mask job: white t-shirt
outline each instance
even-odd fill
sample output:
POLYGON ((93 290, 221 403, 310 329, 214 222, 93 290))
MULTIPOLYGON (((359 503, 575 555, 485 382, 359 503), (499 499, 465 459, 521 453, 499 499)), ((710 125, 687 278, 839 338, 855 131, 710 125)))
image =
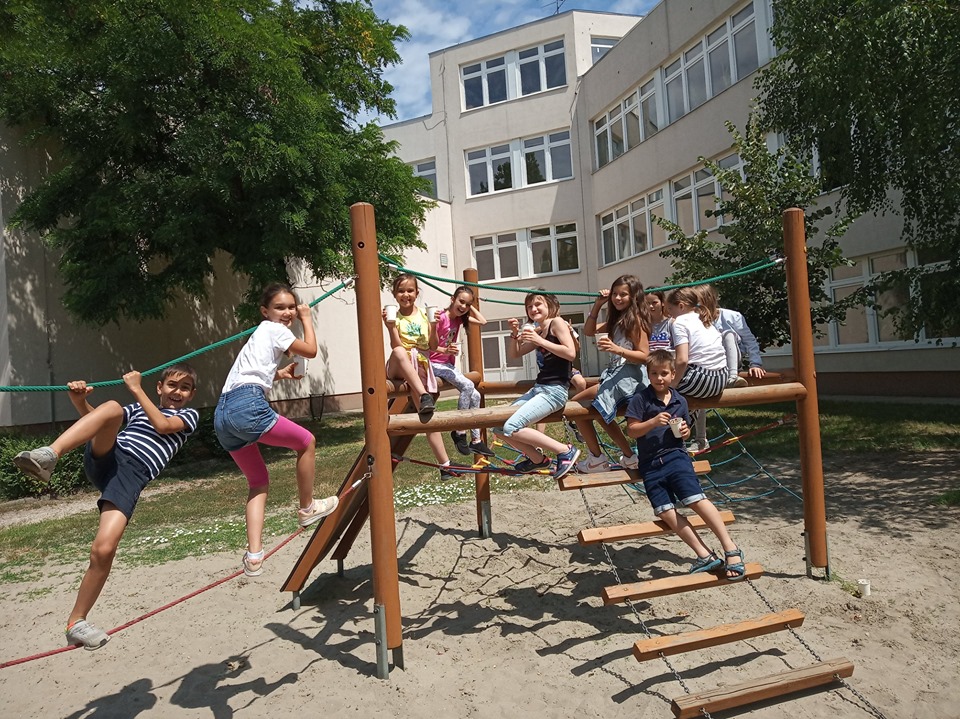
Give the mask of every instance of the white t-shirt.
POLYGON ((708 370, 722 369, 726 367, 726 359, 720 332, 713 326, 705 327, 696 312, 689 312, 676 317, 672 325, 674 347, 684 344, 688 344, 688 364, 696 365, 708 370))
POLYGON ((222 392, 225 393, 241 385, 252 384, 261 386, 268 391, 272 388, 273 379, 282 355, 296 339, 292 331, 281 323, 265 320, 255 330, 238 355, 226 379, 222 392))

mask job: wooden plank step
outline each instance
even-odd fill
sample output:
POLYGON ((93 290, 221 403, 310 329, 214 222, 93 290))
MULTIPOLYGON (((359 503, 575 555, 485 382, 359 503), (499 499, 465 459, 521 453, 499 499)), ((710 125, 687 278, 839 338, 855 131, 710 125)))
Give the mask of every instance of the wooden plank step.
MULTIPOLYGON (((642 482, 641 477, 632 477, 624 470, 615 470, 609 472, 586 474, 581 474, 570 472, 558 481, 559 489, 563 491, 599 487, 614 486, 634 482, 642 482)), ((710 473, 710 465, 708 460, 697 460, 693 462, 695 473, 700 474, 710 473)))
MULTIPOLYGON (((686 574, 633 583, 605 587, 602 592, 603 604, 608 605, 630 600, 644 599, 716 587, 732 586, 743 580, 729 581, 722 574, 721 570, 716 570, 721 574, 708 573, 686 574)), ((758 563, 746 563, 746 579, 756 579, 763 575, 763 567, 758 563)))
POLYGON ((636 642, 633 649, 634 656, 639 662, 657 658, 662 654, 667 656, 703 648, 729 643, 784 630, 803 625, 804 614, 795 608, 740 622, 721 625, 706 629, 651 638, 636 642))
POLYGON ((709 712, 716 712, 746 705, 832 683, 838 678, 847 678, 853 675, 854 665, 846 659, 838 658, 799 668, 762 677, 749 681, 697 694, 685 695, 671 701, 671 705, 676 719, 691 719, 702 715, 702 710, 709 712))
MULTIPOLYGON (((655 520, 650 522, 590 528, 583 529, 578 534, 579 544, 586 545, 634 539, 649 538, 667 535, 673 532, 666 523, 661 520, 655 520)), ((697 529, 707 528, 700 516, 687 516, 690 525, 697 529)), ((733 513, 724 509, 718 513, 725 524, 732 524, 735 520, 733 513)))

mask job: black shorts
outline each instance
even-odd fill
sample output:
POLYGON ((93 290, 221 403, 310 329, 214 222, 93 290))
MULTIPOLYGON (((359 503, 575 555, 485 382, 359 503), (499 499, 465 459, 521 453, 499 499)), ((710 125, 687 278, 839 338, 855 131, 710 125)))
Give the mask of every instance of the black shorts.
POLYGON ((107 454, 101 457, 94 457, 89 442, 84 450, 84 468, 86 476, 101 493, 97 508, 103 511, 104 502, 110 502, 120 510, 129 521, 143 489, 151 478, 145 465, 115 444, 107 454))

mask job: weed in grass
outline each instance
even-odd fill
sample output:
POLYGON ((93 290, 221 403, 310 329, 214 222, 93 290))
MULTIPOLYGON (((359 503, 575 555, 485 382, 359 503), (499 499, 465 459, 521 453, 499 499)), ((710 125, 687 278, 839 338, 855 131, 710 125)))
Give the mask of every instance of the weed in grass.
POLYGON ((960 489, 955 490, 950 490, 936 500, 936 503, 943 506, 953 507, 960 506, 960 489))
POLYGON ((22 593, 19 596, 29 600, 35 599, 52 594, 53 588, 49 586, 32 589, 22 593))
POLYGON ((41 576, 41 572, 35 568, 27 565, 24 561, 7 563, 0 564, 0 584, 27 582, 38 580, 41 576))
POLYGON ((832 569, 830 579, 831 583, 837 584, 843 591, 855 597, 860 598, 860 592, 858 583, 844 578, 832 569))

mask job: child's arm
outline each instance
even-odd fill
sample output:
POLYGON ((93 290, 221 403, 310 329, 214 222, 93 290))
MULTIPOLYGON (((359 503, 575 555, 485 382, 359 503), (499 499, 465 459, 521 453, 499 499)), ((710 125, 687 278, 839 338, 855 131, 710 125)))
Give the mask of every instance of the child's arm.
POLYGON ((675 363, 676 373, 675 378, 671 385, 674 388, 678 386, 686 371, 689 361, 689 344, 685 342, 683 344, 675 345, 675 363))
POLYGON ((638 438, 644 436, 652 430, 658 427, 668 426, 671 415, 665 411, 657 414, 647 420, 643 421, 633 418, 628 418, 627 427, 627 435, 632 438, 638 438))
POLYGON ((543 330, 544 334, 548 334, 552 331, 559 342, 549 342, 545 337, 535 332, 530 332, 531 337, 530 342, 563 359, 572 361, 577 357, 575 341, 570 328, 566 321, 560 318, 553 317, 543 330))
POLYGON ((137 371, 132 371, 123 375, 123 380, 128 389, 144 410, 151 424, 159 434, 170 434, 186 430, 187 426, 180 417, 169 417, 163 414, 158 406, 152 402, 141 387, 141 373, 137 371))
POLYGON ((402 344, 397 327, 396 321, 392 322, 388 322, 386 318, 386 309, 382 309, 382 318, 388 333, 391 349, 402 346, 402 344))
POLYGON ((439 339, 436 327, 437 320, 435 318, 432 323, 428 322, 427 326, 428 346, 430 351, 437 351, 439 347, 439 339))
POLYGON ((609 293, 609 289, 603 289, 598 294, 593 307, 589 313, 583 327, 584 334, 589 337, 593 337, 599 331, 605 331, 606 322, 598 323, 599 319, 599 313, 608 300, 609 293))
POLYGON ((615 344, 609 337, 599 340, 597 344, 598 349, 609 352, 623 357, 627 362, 635 364, 643 364, 646 360, 649 353, 649 339, 646 333, 642 329, 638 329, 637 333, 632 339, 633 349, 629 350, 615 344))
POLYGON ((766 373, 762 366, 762 359, 759 344, 755 336, 747 324, 745 319, 741 313, 739 325, 735 330, 739 336, 748 359, 749 365, 749 374, 754 377, 758 378, 762 378, 766 373))
POLYGON ((310 308, 307 304, 302 304, 297 306, 297 313, 303 327, 304 333, 304 340, 296 339, 287 349, 288 354, 295 354, 310 359, 315 358, 318 352, 318 348, 310 308))
POLYGON ((89 394, 93 392, 93 388, 87 386, 85 381, 81 380, 67 382, 70 400, 81 417, 86 415, 94 409, 88 402, 86 398, 89 394))
POLYGON ((486 318, 473 306, 471 305, 469 309, 470 320, 481 326, 485 325, 487 322, 486 318))
POLYGON ((519 324, 519 320, 515 318, 509 318, 508 323, 511 329, 510 341, 506 342, 506 354, 509 359, 517 359, 536 348, 532 343, 523 343, 520 341, 519 324))

